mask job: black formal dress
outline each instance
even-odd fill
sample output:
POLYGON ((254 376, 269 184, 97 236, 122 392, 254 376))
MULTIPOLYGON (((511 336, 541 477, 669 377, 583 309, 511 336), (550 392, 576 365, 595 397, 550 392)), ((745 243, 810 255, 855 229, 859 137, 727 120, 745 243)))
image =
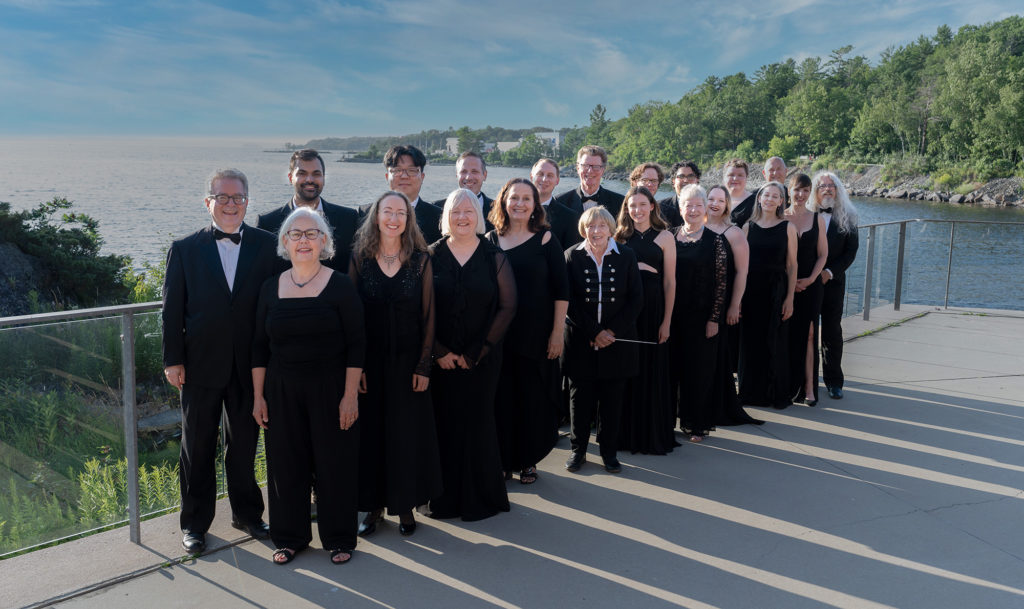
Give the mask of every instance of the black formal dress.
POLYGON ((678 236, 682 230, 682 225, 673 231, 677 251, 676 270, 676 300, 673 310, 672 335, 672 369, 675 381, 674 388, 680 427, 688 435, 705 436, 715 427, 715 407, 720 378, 715 375, 718 365, 719 351, 725 347, 722 334, 727 303, 727 256, 724 237, 709 229, 704 228, 696 241, 679 241, 678 236), (714 337, 706 338, 708 322, 717 322, 720 331, 714 337))
POLYGON ((742 229, 752 214, 754 206, 757 200, 757 196, 760 190, 750 193, 750 194, 738 203, 734 201, 732 210, 730 214, 730 218, 733 224, 742 229))
POLYGON ((739 396, 741 404, 784 408, 791 403, 789 391, 788 326, 781 318, 782 307, 787 295, 788 285, 786 267, 788 243, 788 221, 782 221, 767 230, 754 223, 750 223, 747 237, 750 253, 747 284, 742 303, 743 320, 740 333, 739 377, 739 396))
POLYGON ((662 217, 672 229, 673 228, 682 225, 683 221, 679 207, 678 195, 674 194, 673 195, 659 200, 659 205, 662 217))
MULTIPOLYGON (((802 292, 795 292, 793 314, 789 321, 789 376, 790 388, 789 395, 793 401, 801 401, 806 397, 818 399, 817 378, 814 379, 814 391, 813 396, 805 396, 807 340, 810 330, 814 328, 814 344, 817 345, 818 333, 817 322, 820 316, 823 290, 824 287, 819 277, 802 292)), ((817 263, 819 230, 817 212, 812 219, 812 227, 798 236, 797 261, 798 269, 797 278, 808 277, 817 263)), ((813 369, 818 371, 818 355, 815 347, 813 369)))
POLYGON ((620 435, 619 426, 627 381, 638 374, 638 344, 615 341, 609 346, 595 350, 591 343, 604 329, 610 330, 617 338, 637 340, 637 319, 644 304, 642 287, 636 254, 629 247, 611 242, 611 247, 603 257, 600 271, 583 243, 564 251, 569 276, 570 296, 566 327, 566 343, 563 352, 563 370, 569 380, 571 425, 570 442, 574 454, 585 455, 589 442, 591 425, 597 416, 597 439, 602 457, 606 462, 615 460, 620 435))
POLYGON ((436 518, 460 517, 467 521, 483 519, 509 509, 495 424, 495 395, 502 364, 502 341, 516 311, 516 291, 514 273, 504 254, 483 238, 465 265, 461 265, 451 252, 446 238, 431 245, 437 310, 434 355, 438 359, 450 353, 463 355, 471 369, 445 370, 435 365, 432 384, 444 489, 442 495, 429 502, 429 515, 436 518))
POLYGON ((578 228, 579 219, 581 214, 553 201, 544 206, 546 217, 551 227, 551 231, 563 248, 569 247, 582 241, 578 228))
POLYGON ((348 276, 334 271, 320 294, 314 297, 279 298, 277 276, 271 277, 263 284, 256 316, 252 366, 266 369, 264 392, 268 414, 266 445, 271 537, 276 547, 297 550, 307 547, 312 538, 309 502, 311 488, 316 490, 319 535, 324 549, 350 552, 355 548, 358 512, 356 499, 360 432, 360 420, 347 430, 341 430, 339 406, 346 389, 346 368, 363 368, 366 345, 362 304, 348 276))
POLYGON ((357 268, 354 262, 350 272, 366 310, 367 355, 364 369, 367 391, 360 396, 359 510, 369 512, 384 508, 392 515, 404 514, 440 495, 442 487, 439 452, 431 393, 413 391, 413 374, 431 377, 435 319, 432 270, 428 253, 418 252, 390 278, 383 272, 375 258, 364 259, 357 268))
POLYGON ((856 228, 848 232, 841 232, 832 220, 831 214, 826 213, 826 233, 828 244, 828 255, 825 267, 833 274, 832 279, 823 285, 820 334, 821 338, 822 376, 826 387, 842 388, 845 380, 841 365, 843 350, 843 341, 841 324, 846 285, 846 271, 856 258, 859 246, 859 234, 856 228))
POLYGON ((714 376, 716 384, 713 395, 713 421, 715 426, 732 426, 746 424, 763 425, 764 421, 753 418, 745 411, 739 402, 735 379, 738 363, 739 333, 739 324, 729 326, 724 320, 733 297, 736 272, 734 254, 727 236, 728 231, 742 231, 734 226, 729 226, 721 235, 727 258, 726 288, 723 321, 719 326, 719 345, 714 376))
MULTIPOLYGON (((662 455, 672 451, 677 444, 674 437, 675 419, 675 404, 672 398, 671 372, 669 343, 638 346, 638 374, 627 382, 620 425, 619 449, 637 453, 662 455)), ((655 240, 661 231, 650 227, 645 233, 634 231, 625 244, 635 252, 639 262, 654 268, 654 272, 643 269, 639 271, 643 292, 643 306, 637 319, 637 328, 639 340, 657 343, 659 330, 665 314, 664 270, 664 253, 655 240)))
POLYGON ((229 498, 234 520, 252 524, 261 520, 265 505, 254 475, 254 464, 259 428, 252 416, 253 392, 251 373, 251 351, 257 301, 262 283, 281 268, 275 237, 265 231, 242 224, 233 285, 228 284, 212 226, 172 243, 168 253, 163 294, 163 360, 165 366, 184 365, 186 381, 182 388, 182 435, 179 473, 182 502, 180 521, 183 533, 205 534, 213 520, 217 493, 215 467, 218 430, 225 412, 225 468, 229 498))
MULTIPOLYGON (((559 410, 561 397, 561 374, 558 360, 547 359, 547 348, 553 325, 554 304, 556 300, 569 301, 568 281, 561 246, 553 235, 543 244, 545 230, 536 233, 522 244, 504 251, 515 277, 517 296, 516 314, 510 325, 504 342, 501 374, 498 381, 495 408, 496 423, 503 471, 520 471, 535 465, 548 454, 558 439, 559 410)), ((491 231, 485 237, 496 247, 500 248, 497 232, 491 231)))
POLYGON ((617 219, 624 199, 623 195, 600 186, 597 192, 585 201, 581 187, 577 185, 575 189, 564 193, 555 198, 554 202, 561 204, 580 214, 593 205, 602 205, 612 214, 613 218, 617 219))
MULTIPOLYGON (((359 212, 355 209, 333 204, 321 199, 322 212, 332 230, 335 247, 335 254, 331 259, 324 261, 325 265, 332 269, 347 274, 354 234, 359 224, 359 212)), ((259 216, 257 223, 258 228, 268 231, 276 236, 285 219, 294 211, 295 207, 291 201, 283 206, 272 211, 259 216)))

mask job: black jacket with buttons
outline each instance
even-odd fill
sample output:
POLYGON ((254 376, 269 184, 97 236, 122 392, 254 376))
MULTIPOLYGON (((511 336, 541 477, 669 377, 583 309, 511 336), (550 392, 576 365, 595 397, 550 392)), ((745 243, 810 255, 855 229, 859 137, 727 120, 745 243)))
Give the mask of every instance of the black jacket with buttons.
POLYGON ((602 330, 608 329, 618 338, 637 339, 636 322, 643 305, 643 293, 637 259, 632 249, 618 243, 618 252, 610 251, 603 257, 601 280, 598 280, 596 264, 584 249, 574 246, 564 251, 570 286, 570 295, 565 332, 565 348, 563 352, 563 371, 573 380, 630 378, 638 373, 638 344, 632 343, 616 342, 606 348, 595 350, 591 343, 602 330), (600 323, 598 317, 599 293, 602 311, 600 323))

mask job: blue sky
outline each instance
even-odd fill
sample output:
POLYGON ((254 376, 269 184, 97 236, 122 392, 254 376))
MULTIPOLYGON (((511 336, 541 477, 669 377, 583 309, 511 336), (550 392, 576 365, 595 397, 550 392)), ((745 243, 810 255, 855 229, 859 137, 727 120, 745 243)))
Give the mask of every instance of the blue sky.
POLYGON ((710 75, 753 72, 760 66, 790 57, 827 56, 832 49, 848 44, 875 63, 886 46, 904 44, 945 24, 953 28, 997 20, 1020 12, 1020 2, 904 0, 853 2, 839 0, 643 2, 392 0, 369 2, 323 0, 250 2, 57 0, 0 0, 0 135, 220 135, 286 138, 295 141, 330 135, 393 135, 451 126, 560 127, 586 123, 594 104, 605 104, 610 118, 622 117, 633 104, 650 100, 675 101, 710 75))

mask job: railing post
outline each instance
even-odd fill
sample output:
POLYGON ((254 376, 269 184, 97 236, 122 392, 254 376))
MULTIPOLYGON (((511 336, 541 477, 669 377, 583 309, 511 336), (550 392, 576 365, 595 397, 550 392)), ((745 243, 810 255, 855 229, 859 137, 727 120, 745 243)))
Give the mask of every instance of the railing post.
POLYGON ((863 303, 863 320, 868 321, 870 318, 870 308, 873 273, 873 263, 876 232, 876 226, 870 226, 868 238, 868 255, 866 263, 866 268, 864 284, 863 303))
POLYGON ((954 240, 955 236, 956 221, 951 221, 951 226, 949 243, 946 284, 945 289, 944 308, 948 308, 950 283, 952 264, 954 240))
POLYGON ((905 248, 906 222, 900 222, 899 229, 897 261, 894 300, 894 311, 900 311, 902 290, 903 270, 905 248))
POLYGON ((123 390, 123 411, 125 442, 125 455, 127 463, 126 474, 129 527, 129 537, 131 542, 140 544, 140 515, 139 498, 137 424, 134 332, 134 316, 130 311, 121 315, 122 331, 121 335, 123 390))

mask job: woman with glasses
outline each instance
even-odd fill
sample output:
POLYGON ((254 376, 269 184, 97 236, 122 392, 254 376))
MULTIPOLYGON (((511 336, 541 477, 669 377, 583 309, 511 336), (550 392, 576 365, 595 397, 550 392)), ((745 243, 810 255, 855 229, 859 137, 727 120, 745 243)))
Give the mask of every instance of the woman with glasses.
POLYGON ((744 227, 750 252, 747 282, 742 304, 743 319, 740 334, 739 371, 739 397, 742 404, 756 406, 771 406, 781 410, 791 403, 789 391, 788 327, 786 323, 792 315, 797 272, 796 252, 797 246, 797 233, 793 225, 784 219, 784 186, 774 181, 763 185, 757 203, 748 222, 744 227))
POLYGON ((432 386, 440 448, 443 494, 429 502, 429 516, 436 518, 461 518, 466 521, 480 520, 509 509, 495 422, 495 394, 502 363, 502 341, 515 314, 517 293, 513 271, 504 253, 483 238, 484 222, 480 202, 472 191, 458 188, 447 197, 442 214, 441 229, 443 238, 431 246, 437 307, 437 317, 434 353, 437 365, 432 386))
POLYGON ((358 458, 358 385, 363 366, 366 344, 362 304, 349 277, 322 264, 335 253, 330 227, 321 215, 307 208, 296 208, 282 224, 278 238, 278 254, 291 261, 291 268, 263 283, 258 306, 253 346, 252 377, 254 388, 253 417, 265 431, 271 537, 277 549, 272 553, 275 564, 288 564, 312 539, 309 502, 311 488, 316 488, 319 537, 333 564, 349 562, 356 544, 357 513, 355 464, 358 458))
POLYGON ((538 190, 527 178, 513 178, 505 184, 491 210, 489 219, 495 229, 486 234, 486 239, 505 253, 515 276, 518 309, 504 340, 502 368, 497 390, 496 405, 497 430, 506 480, 517 470, 521 484, 531 484, 538 479, 536 464, 548 454, 558 439, 558 420, 561 396, 561 377, 558 362, 564 343, 565 316, 568 305, 568 282, 561 245, 548 228, 544 206, 540 205, 538 190))
POLYGON ((825 220, 819 213, 811 211, 807 205, 812 185, 810 177, 802 173, 796 173, 788 180, 792 203, 785 211, 786 220, 795 227, 798 236, 797 253, 797 279, 795 287, 793 315, 789 322, 789 366, 790 396, 794 402, 815 406, 818 398, 817 385, 817 321, 820 314, 823 290, 823 285, 819 280, 819 275, 824 268, 828 253, 825 220))
POLYGON ((365 369, 360 382, 360 410, 362 414, 359 468, 359 510, 368 512, 358 530, 361 536, 371 535, 383 521, 384 510, 399 517, 399 534, 412 535, 416 528, 413 510, 441 493, 440 462, 431 396, 429 392, 434 334, 434 303, 432 267, 424 240, 415 221, 410 203, 404 194, 390 190, 370 206, 366 220, 357 233, 349 273, 356 285, 366 311, 367 352, 365 369))
POLYGON ((651 191, 644 186, 635 186, 627 192, 618 220, 615 240, 628 246, 637 256, 643 290, 643 306, 637 319, 638 339, 652 344, 638 348, 639 375, 628 381, 620 425, 619 449, 648 454, 666 454, 674 449, 675 407, 671 396, 670 369, 668 344, 675 294, 675 274, 676 252, 672 237, 651 191))

